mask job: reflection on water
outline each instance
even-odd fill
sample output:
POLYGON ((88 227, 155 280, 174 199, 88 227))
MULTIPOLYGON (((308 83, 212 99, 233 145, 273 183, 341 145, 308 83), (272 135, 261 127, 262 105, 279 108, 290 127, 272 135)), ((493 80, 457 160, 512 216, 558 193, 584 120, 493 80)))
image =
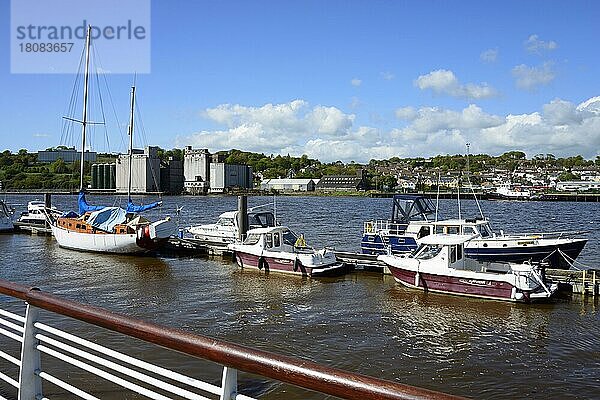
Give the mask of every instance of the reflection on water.
MULTIPOLYGON (((158 258, 80 253, 59 248, 52 238, 3 234, 0 238, 0 278, 40 288, 73 299, 189 331, 374 376, 471 397, 497 399, 529 396, 556 398, 600 398, 600 323, 598 298, 581 301, 578 296, 565 296, 551 303, 533 306, 423 293, 397 285, 390 276, 357 271, 341 277, 313 279, 239 268, 232 262, 217 258, 158 258)), ((332 245, 339 249, 358 250, 363 219, 388 217, 390 199, 292 197, 277 199, 277 216, 296 231, 305 233, 309 244, 317 247, 332 245)), ((596 228, 599 221, 596 204, 484 202, 483 207, 496 230, 528 231, 596 228)), ((107 345, 218 384, 221 371, 214 365, 178 355, 72 321, 50 316, 50 320, 107 345)), ((236 208, 235 197, 178 197, 165 199, 165 208, 152 212, 173 214, 175 205, 184 205, 183 226, 213 221, 222 212, 236 208)), ((240 386, 245 393, 270 399, 320 399, 324 396, 242 373, 240 386)), ((84 383, 103 398, 120 399, 124 395, 107 382, 88 380, 84 383)), ((598 233, 594 230, 581 258, 587 264, 599 266, 598 233)), ((440 202, 446 216, 456 215, 456 204, 451 201, 440 202)), ((76 198, 55 195, 54 202, 63 209, 76 198)), ((463 203, 463 215, 475 216, 477 210, 473 202, 463 203)), ((272 202, 271 198, 249 198, 250 206, 272 202)), ((3 303, 16 308, 18 303, 2 298, 3 303)), ((27 197, 17 197, 15 203, 27 204, 27 197)), ((64 398, 57 388, 55 398, 64 398)))

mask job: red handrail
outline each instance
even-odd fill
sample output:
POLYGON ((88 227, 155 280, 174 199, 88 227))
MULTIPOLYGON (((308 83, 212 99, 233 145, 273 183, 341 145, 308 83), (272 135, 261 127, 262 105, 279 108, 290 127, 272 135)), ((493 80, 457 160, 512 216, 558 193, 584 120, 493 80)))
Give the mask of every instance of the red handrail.
POLYGON ((323 366, 313 362, 259 350, 212 338, 154 324, 103 309, 67 300, 51 294, 45 293, 36 288, 32 288, 0 279, 0 293, 23 300, 33 306, 95 325, 173 350, 211 361, 240 370, 341 398, 363 400, 412 399, 461 399, 452 395, 323 366))

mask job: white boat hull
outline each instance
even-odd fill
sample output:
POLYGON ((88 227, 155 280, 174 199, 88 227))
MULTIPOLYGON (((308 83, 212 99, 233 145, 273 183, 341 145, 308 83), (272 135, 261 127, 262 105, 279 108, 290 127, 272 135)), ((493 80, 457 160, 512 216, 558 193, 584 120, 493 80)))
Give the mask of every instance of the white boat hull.
POLYGON ((137 245, 137 234, 94 234, 71 231, 52 225, 52 232, 60 247, 76 250, 94 252, 118 253, 123 254, 132 254, 144 252, 148 250, 137 245))

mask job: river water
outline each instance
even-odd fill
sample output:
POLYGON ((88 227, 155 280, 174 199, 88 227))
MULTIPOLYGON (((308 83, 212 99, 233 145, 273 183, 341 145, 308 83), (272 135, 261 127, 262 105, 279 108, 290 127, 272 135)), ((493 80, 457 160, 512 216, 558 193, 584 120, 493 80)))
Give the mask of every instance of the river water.
MULTIPOLYGON (((0 278, 32 286, 69 298, 158 323, 277 353, 299 357, 338 368, 467 397, 493 399, 522 398, 600 398, 600 309, 597 298, 563 295, 548 304, 525 305, 424 293, 404 288, 388 276, 357 271, 341 277, 314 279, 242 270, 230 261, 217 258, 160 258, 85 254, 59 248, 52 238, 21 235, 1 235, 0 240, 0 278)), ((275 202, 278 219, 299 233, 304 233, 309 244, 318 247, 328 245, 340 250, 359 250, 363 220, 388 217, 392 200, 348 197, 278 197, 275 202)), ((597 269, 600 263, 598 203, 504 202, 485 201, 480 204, 495 229, 508 232, 537 231, 588 230, 590 239, 578 261, 597 269)), ((218 383, 220 370, 215 366, 143 344, 73 321, 47 316, 62 327, 124 352, 218 383)), ((174 215, 176 206, 183 206, 179 223, 183 226, 214 221, 221 212, 236 209, 236 197, 165 197, 163 207, 153 213, 174 215)), ((239 385, 242 393, 269 399, 320 399, 324 396, 242 373, 239 385)), ((109 383, 86 379, 79 385, 104 399, 130 398, 109 383)), ((63 210, 76 207, 76 196, 53 196, 53 203, 63 210)), ((457 216, 456 201, 442 200, 439 205, 444 217, 457 216)), ((123 204, 123 198, 90 196, 90 203, 123 204)), ((462 216, 476 216, 478 212, 474 201, 462 202, 462 216)), ((69 398, 59 388, 46 384, 44 393, 55 398, 69 398)), ((7 201, 24 209, 31 196, 8 196, 7 201)), ((273 202, 269 197, 250 197, 249 207, 273 202)), ((78 379, 80 371, 60 366, 69 379, 78 379)), ((0 297, 6 308, 18 307, 16 302, 0 297)), ((8 388, 1 393, 10 395, 8 388)))

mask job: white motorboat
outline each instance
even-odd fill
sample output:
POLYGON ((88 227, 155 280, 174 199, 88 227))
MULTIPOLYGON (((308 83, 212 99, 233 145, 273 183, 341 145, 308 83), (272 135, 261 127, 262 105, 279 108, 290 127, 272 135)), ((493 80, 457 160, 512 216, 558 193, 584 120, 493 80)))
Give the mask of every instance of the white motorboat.
POLYGON ((508 200, 532 200, 537 198, 537 196, 534 196, 530 190, 507 183, 499 184, 494 191, 490 193, 489 197, 492 198, 508 200))
POLYGON ((243 243, 238 242, 228 245, 229 249, 234 252, 236 262, 242 268, 252 268, 270 272, 274 271, 300 275, 316 276, 320 275, 337 274, 345 272, 345 265, 338 261, 332 249, 327 248, 316 250, 306 245, 303 236, 298 236, 285 226, 250 229, 243 243))
POLYGON ((14 209, 8 206, 4 201, 0 200, 0 233, 12 232, 14 229, 13 221, 14 209))
POLYGON ((527 263, 491 262, 479 261, 465 256, 464 247, 473 237, 469 235, 435 234, 423 238, 420 246, 412 255, 379 255, 378 259, 386 264, 396 281, 408 287, 426 291, 457 295, 518 302, 528 302, 551 298, 557 290, 557 284, 548 282, 544 278, 544 272, 541 267, 527 263))
MULTIPOLYGON (((193 237, 208 244, 219 245, 234 243, 238 238, 239 232, 238 215, 239 211, 228 211, 220 215, 216 223, 193 226, 186 229, 193 237)), ((260 212, 252 211, 258 207, 255 207, 248 210, 248 221, 247 225, 249 229, 272 227, 276 226, 274 214, 270 212, 260 212)))
POLYGON ((27 203, 27 212, 22 212, 17 221, 19 225, 24 226, 37 228, 49 227, 47 215, 49 215, 54 218, 60 217, 63 214, 53 206, 48 209, 43 201, 34 200, 27 203))

